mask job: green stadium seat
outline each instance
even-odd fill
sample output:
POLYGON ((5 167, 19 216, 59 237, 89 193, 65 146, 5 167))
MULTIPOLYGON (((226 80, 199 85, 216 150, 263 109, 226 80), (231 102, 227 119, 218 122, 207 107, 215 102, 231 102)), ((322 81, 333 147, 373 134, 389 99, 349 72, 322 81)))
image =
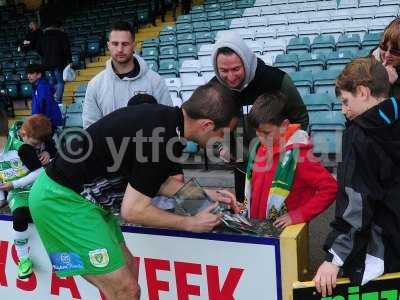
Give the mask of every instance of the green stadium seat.
POLYGON ((200 13, 192 14, 191 17, 191 22, 203 22, 207 21, 207 13, 203 12, 204 13, 200 13))
POLYGON ((146 60, 158 60, 159 53, 158 52, 158 48, 156 47, 145 47, 147 48, 142 48, 142 57, 146 60))
POLYGON ((313 75, 311 71, 298 71, 300 72, 295 72, 290 74, 291 79, 301 95, 310 94, 312 90, 313 82, 313 75))
POLYGON ((298 54, 299 67, 299 71, 307 71, 317 72, 323 70, 323 69, 325 65, 325 56, 322 54, 308 53, 298 54))
POLYGON ((240 0, 242 1, 237 1, 236 6, 237 8, 241 9, 250 8, 248 7, 253 7, 255 1, 253 0, 240 0))
POLYGON ((366 48, 362 48, 364 49, 360 49, 357 53, 356 52, 354 56, 355 58, 358 57, 368 57, 370 54, 372 50, 373 49, 366 48))
POLYGON ((235 9, 231 10, 225 10, 225 20, 229 19, 240 18, 242 17, 243 11, 242 9, 235 9))
POLYGON ((335 40, 333 36, 331 35, 322 35, 316 37, 310 47, 312 53, 315 53, 328 54, 333 51, 334 51, 335 47, 335 40))
POLYGON ((166 77, 177 77, 178 75, 178 68, 177 63, 175 59, 166 59, 164 60, 160 60, 160 63, 158 73, 163 76, 166 77))
POLYGON ((338 51, 330 53, 327 57, 326 60, 327 69, 329 70, 336 69, 343 70, 344 67, 352 60, 353 56, 353 55, 350 51, 346 50, 342 51, 338 51))
POLYGON ((147 38, 149 39, 145 39, 142 44, 142 48, 151 47, 158 47, 160 43, 160 39, 158 38, 147 38))
POLYGON ((32 95, 32 84, 28 81, 21 81, 20 84, 20 92, 19 96, 22 98, 30 98, 32 95))
POLYGON ((208 22, 194 22, 193 25, 193 32, 205 32, 210 31, 210 23, 208 22))
POLYGON ((186 58, 190 58, 197 59, 197 50, 196 46, 187 44, 183 45, 179 45, 178 48, 178 57, 179 59, 186 58))
POLYGON ((220 20, 224 19, 224 15, 225 16, 223 11, 214 11, 212 12, 208 12, 207 16, 207 20, 209 21, 216 20, 220 20))
POLYGON ((195 35, 196 41, 198 46, 201 44, 213 44, 215 40, 215 36, 213 32, 196 32, 195 35))
POLYGON ((16 81, 6 81, 4 87, 6 91, 6 93, 11 99, 15 99, 18 98, 18 82, 16 81))
POLYGON ((202 5, 195 5, 193 6, 192 7, 190 13, 191 15, 204 12, 204 6, 202 5))
POLYGON ((366 33, 362 41, 362 48, 371 50, 377 47, 378 46, 383 34, 383 32, 377 32, 375 33, 366 33))
POLYGON ((191 15, 180 15, 182 16, 178 16, 176 23, 176 24, 187 23, 191 23, 192 19, 191 21, 191 15))
POLYGON ((165 26, 162 30, 159 35, 161 40, 161 36, 166 35, 175 35, 176 33, 176 27, 174 26, 165 26))
POLYGON ((160 47, 159 50, 160 54, 159 56, 160 60, 163 59, 177 59, 178 57, 177 52, 177 48, 174 46, 166 46, 164 47, 160 47))
POLYGON ((226 2, 220 3, 220 7, 222 11, 231 11, 235 9, 236 9, 236 1, 230 1, 226 2))
POLYGON ((220 5, 216 3, 211 3, 213 4, 205 4, 204 9, 207 12, 212 12, 219 11, 221 9, 220 5))
POLYGON ((178 46, 181 45, 186 44, 190 44, 195 45, 196 43, 195 35, 192 33, 185 33, 181 34, 178 34, 177 37, 177 42, 178 46))
POLYGON ((307 37, 296 37, 298 38, 294 38, 290 39, 287 48, 287 53, 293 54, 297 54, 308 53, 310 49, 310 39, 307 37))
POLYGON ((159 37, 160 41, 159 46, 160 48, 166 46, 175 46, 177 42, 176 35, 174 34, 172 35, 163 35, 159 37))
POLYGON ((220 31, 229 29, 229 21, 225 20, 212 20, 214 21, 210 21, 210 23, 211 31, 216 32, 216 31, 220 31))
POLYGON ((336 98, 335 98, 330 95, 325 93, 320 93, 322 94, 309 94, 303 95, 303 101, 306 106, 308 111, 329 111, 332 109, 332 105, 336 100, 336 98))
POLYGON ((335 96, 335 84, 336 78, 340 75, 341 71, 341 70, 337 69, 333 69, 331 70, 327 70, 316 73, 313 74, 314 84, 314 92, 317 93, 327 93, 333 96, 335 96))
POLYGON ((361 40, 359 34, 355 34, 349 35, 343 34, 345 35, 340 35, 338 41, 336 45, 336 51, 340 51, 347 50, 351 51, 352 53, 356 53, 361 47, 361 40))
POLYGON ((146 60, 146 62, 149 68, 154 71, 157 72, 158 72, 158 64, 156 60, 146 60))
POLYGON ((273 65, 283 70, 288 73, 296 72, 298 67, 298 58, 296 54, 280 54, 276 56, 275 61, 273 65))
POLYGON ((193 32, 193 28, 192 24, 185 23, 183 24, 177 24, 176 29, 176 33, 179 34, 185 33, 189 33, 193 32))

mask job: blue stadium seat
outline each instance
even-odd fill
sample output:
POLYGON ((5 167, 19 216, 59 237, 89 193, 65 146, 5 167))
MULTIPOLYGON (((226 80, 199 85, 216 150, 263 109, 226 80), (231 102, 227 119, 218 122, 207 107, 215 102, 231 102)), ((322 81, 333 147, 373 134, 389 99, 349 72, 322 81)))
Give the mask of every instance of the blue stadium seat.
POLYGON ((196 44, 195 35, 192 33, 186 33, 182 34, 179 34, 175 37, 177 37, 177 43, 179 47, 179 45, 190 44, 194 45, 196 44))
POLYGON ((332 110, 332 105, 335 101, 335 98, 330 95, 325 93, 320 93, 322 94, 312 94, 302 95, 303 101, 306 106, 308 111, 328 111, 332 110))
POLYGON ((207 16, 207 20, 209 21, 216 20, 223 20, 225 17, 225 15, 223 11, 215 11, 211 12, 208 12, 207 16))
POLYGON ((20 84, 20 91, 19 96, 22 98, 28 98, 32 97, 32 84, 28 81, 21 81, 20 84))
POLYGON ((177 54, 177 48, 174 46, 163 46, 165 47, 160 47, 159 50, 160 55, 159 56, 160 60, 163 59, 177 59, 178 55, 177 54))
POLYGON ((339 51, 348 50, 354 53, 358 52, 358 51, 361 47, 361 40, 359 34, 357 34, 347 35, 345 34, 340 36, 336 45, 336 50, 339 51))
POLYGON ((371 50, 377 47, 378 46, 383 34, 383 32, 376 32, 374 33, 369 33, 365 34, 363 39, 362 42, 362 48, 371 50))
POLYGON ((160 48, 166 46, 175 46, 177 42, 177 39, 175 34, 171 35, 172 34, 168 35, 163 35, 159 37, 160 42, 159 45, 160 48))
POLYGON ((191 17, 191 22, 203 22, 207 21, 207 13, 203 12, 203 13, 192 14, 191 17))
POLYGON ((176 29, 176 33, 178 34, 185 33, 189 33, 193 32, 193 28, 192 24, 184 23, 182 24, 177 24, 176 29))
POLYGON ((158 52, 158 47, 145 47, 147 48, 142 48, 142 57, 146 60, 158 60, 159 53, 158 52))
POLYGON ((210 31, 210 23, 208 22, 194 22, 193 25, 193 32, 206 32, 210 31))
POLYGON ((177 64, 176 59, 163 59, 165 60, 160 60, 158 73, 164 77, 177 77, 178 75, 178 68, 177 64))
POLYGON ((216 31, 225 30, 229 29, 229 21, 227 20, 212 20, 214 21, 210 21, 210 23, 211 31, 215 32, 216 31))

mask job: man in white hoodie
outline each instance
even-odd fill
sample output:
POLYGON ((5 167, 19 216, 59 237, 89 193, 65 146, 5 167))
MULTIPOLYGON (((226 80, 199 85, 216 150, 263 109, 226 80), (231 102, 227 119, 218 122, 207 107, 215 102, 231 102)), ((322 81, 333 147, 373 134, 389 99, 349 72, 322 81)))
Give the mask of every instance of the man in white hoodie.
POLYGON ((83 107, 83 126, 86 128, 106 115, 120 108, 125 107, 130 99, 137 94, 148 94, 154 96, 158 103, 170 106, 173 106, 171 98, 167 87, 163 79, 155 72, 149 69, 145 61, 140 57, 134 54, 135 43, 134 38, 134 31, 130 24, 126 22, 118 22, 113 25, 109 36, 108 47, 111 53, 111 58, 107 61, 105 70, 96 75, 88 84, 83 107))

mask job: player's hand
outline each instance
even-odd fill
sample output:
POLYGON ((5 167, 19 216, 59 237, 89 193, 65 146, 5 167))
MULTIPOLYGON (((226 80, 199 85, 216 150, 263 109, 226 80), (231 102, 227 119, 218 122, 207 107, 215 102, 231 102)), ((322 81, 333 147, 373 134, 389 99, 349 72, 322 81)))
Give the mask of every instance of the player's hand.
POLYGON ((189 231, 201 233, 199 232, 208 232, 210 231, 221 222, 220 221, 221 216, 219 215, 212 214, 211 211, 217 207, 219 203, 214 203, 194 216, 190 217, 188 217, 187 221, 188 223, 186 228, 189 231))
POLYGON ((13 189, 13 186, 11 182, 6 182, 8 183, 4 183, 0 184, 0 190, 3 191, 9 191, 13 189))
POLYGON ((287 213, 277 218, 273 224, 274 226, 278 228, 283 229, 288 226, 291 225, 292 225, 292 220, 289 215, 287 213))
POLYGON ((211 190, 207 189, 206 191, 209 196, 214 200, 229 205, 230 207, 234 212, 235 213, 239 213, 242 208, 242 204, 238 202, 234 194, 226 190, 211 190))
POLYGON ((319 268, 313 280, 315 281, 316 288, 319 293, 322 293, 322 297, 324 297, 328 295, 332 295, 332 291, 336 286, 337 277, 339 272, 339 267, 332 263, 327 261, 325 261, 319 268))
POLYGON ((44 151, 38 156, 40 161, 42 165, 47 165, 50 160, 50 154, 46 151, 44 151))

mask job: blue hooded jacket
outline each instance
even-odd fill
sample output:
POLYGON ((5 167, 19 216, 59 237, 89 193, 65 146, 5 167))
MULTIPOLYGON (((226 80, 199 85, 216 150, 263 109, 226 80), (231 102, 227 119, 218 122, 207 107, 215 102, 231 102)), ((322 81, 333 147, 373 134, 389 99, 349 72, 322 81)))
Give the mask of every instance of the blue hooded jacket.
POLYGON ((53 129, 57 127, 63 125, 63 118, 59 107, 53 96, 54 92, 52 87, 45 79, 41 79, 36 82, 33 92, 32 97, 32 114, 42 114, 49 118, 52 124, 53 129))

